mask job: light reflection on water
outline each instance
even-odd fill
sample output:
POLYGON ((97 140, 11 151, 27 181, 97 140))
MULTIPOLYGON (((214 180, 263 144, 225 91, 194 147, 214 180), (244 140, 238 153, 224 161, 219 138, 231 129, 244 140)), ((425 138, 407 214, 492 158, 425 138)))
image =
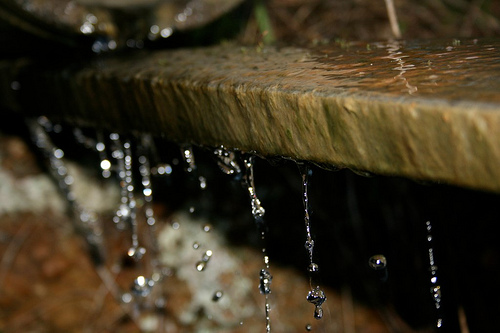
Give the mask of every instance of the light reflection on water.
POLYGON ((498 93, 500 86, 500 78, 490 74, 500 69, 499 42, 484 40, 435 40, 437 41, 413 42, 395 41, 383 43, 353 43, 344 48, 328 46, 318 50, 318 55, 311 60, 318 63, 317 69, 325 71, 324 75, 332 86, 346 89, 350 91, 368 91, 395 94, 405 93, 418 96, 433 95, 441 94, 448 98, 461 99, 466 90, 468 99, 486 99, 491 102, 500 100, 498 93))

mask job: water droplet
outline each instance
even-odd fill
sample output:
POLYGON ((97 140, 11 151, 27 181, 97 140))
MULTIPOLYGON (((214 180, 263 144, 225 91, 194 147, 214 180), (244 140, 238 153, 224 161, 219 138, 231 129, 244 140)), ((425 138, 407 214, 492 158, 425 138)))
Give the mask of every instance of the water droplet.
POLYGON ((194 242, 193 244, 193 248, 195 249, 199 249, 200 245, 198 242, 194 242))
POLYGON ((220 146, 220 147, 214 150, 214 154, 217 158, 217 163, 221 171, 229 175, 237 174, 241 174, 241 169, 239 165, 236 160, 236 156, 234 152, 227 150, 224 146, 220 146))
POLYGON ((203 261, 198 261, 195 266, 197 271, 201 272, 202 270, 203 272, 206 267, 206 263, 208 262, 201 260, 203 261))
POLYGON ((317 306, 321 306, 326 300, 327 299, 323 291, 317 286, 317 287, 310 291, 309 292, 307 296, 307 301, 317 306))
POLYGON ((208 224, 205 224, 202 228, 203 231, 208 233, 209 232, 212 230, 212 225, 208 224))
POLYGON ((319 320, 320 319, 323 317, 323 310, 321 306, 316 306, 314 312, 314 318, 319 320))
POLYGON ((134 281, 133 285, 131 289, 132 293, 133 293, 138 296, 144 297, 148 296, 151 292, 151 290, 154 285, 154 281, 143 276, 138 276, 134 281))
POLYGON ((105 149, 105 144, 102 142, 97 142, 95 147, 98 152, 103 152, 105 149))
POLYGON ((379 255, 374 255, 371 257, 369 259, 368 263, 371 268, 375 270, 380 270, 385 269, 387 265, 387 261, 385 257, 385 256, 378 254, 379 255))
POLYGON ((259 288, 261 293, 263 294, 267 294, 271 293, 270 285, 272 280, 272 275, 265 269, 261 269, 260 274, 260 281, 259 288))
POLYGON ((312 325, 310 324, 306 324, 305 328, 308 332, 312 330, 312 325))
POLYGON ((172 228, 175 230, 179 229, 180 225, 179 222, 174 221, 172 224, 172 228))
POLYGON ((191 146, 189 145, 185 145, 181 147, 182 152, 182 156, 186 164, 185 170, 189 173, 190 173, 196 170, 196 166, 193 151, 191 146))
POLYGON ((109 160, 105 159, 101 161, 100 165, 101 169, 105 170, 109 170, 111 167, 111 162, 109 160))
POLYGON ((216 302, 220 300, 220 297, 221 299, 223 295, 223 291, 219 290, 215 292, 212 298, 212 301, 216 302))
POLYGON ((305 247, 308 251, 312 251, 314 247, 314 240, 311 239, 306 241, 304 247, 305 245, 305 247))
POLYGON ((58 158, 56 159, 62 159, 60 158, 64 157, 64 153, 63 150, 62 150, 58 148, 59 149, 55 149, 53 153, 54 157, 58 158))
POLYGON ((199 179, 199 183, 200 189, 205 190, 207 186, 207 182, 205 177, 201 176, 199 176, 198 179, 199 179))
POLYGON ((129 293, 123 293, 121 298, 122 302, 127 304, 131 302, 133 298, 133 296, 129 293))
POLYGON ((319 266, 315 263, 311 263, 308 267, 308 271, 312 273, 314 272, 318 272, 319 270, 319 266))
POLYGON ((146 249, 142 247, 132 247, 128 250, 127 255, 130 257, 137 261, 138 261, 143 257, 146 252, 146 249))
POLYGON ((192 206, 190 207, 189 208, 189 213, 194 213, 195 212, 195 208, 196 207, 192 206))
POLYGON ((12 81, 11 84, 11 89, 15 91, 17 91, 21 89, 21 84, 17 81, 12 81))
POLYGON ((156 299, 154 303, 155 303, 156 310, 157 309, 164 309, 166 305, 166 299, 162 297, 160 297, 156 299))

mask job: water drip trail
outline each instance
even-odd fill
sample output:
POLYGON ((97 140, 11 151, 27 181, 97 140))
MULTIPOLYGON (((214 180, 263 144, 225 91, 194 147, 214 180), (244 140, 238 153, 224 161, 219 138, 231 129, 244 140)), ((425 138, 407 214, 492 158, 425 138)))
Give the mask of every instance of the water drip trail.
POLYGON ((272 280, 272 276, 269 271, 270 267, 270 262, 266 247, 266 240, 267 226, 263 218, 265 210, 262 206, 260 201, 256 195, 253 170, 255 156, 244 156, 243 159, 245 170, 244 180, 249 194, 251 205, 251 212, 256 224, 263 246, 262 251, 263 255, 264 267, 259 274, 259 287, 260 291, 265 297, 266 333, 270 333, 271 331, 270 309, 269 295, 271 291, 270 285, 272 280))
POLYGON ((50 172, 58 184, 59 189, 63 194, 69 205, 71 213, 77 218, 73 220, 75 229, 83 235, 87 243, 94 265, 101 266, 104 261, 104 254, 101 224, 95 214, 81 206, 77 200, 72 186, 74 181, 73 177, 69 174, 67 167, 63 159, 64 152, 53 144, 51 139, 48 134, 50 132, 60 133, 61 129, 61 125, 53 125, 47 118, 42 116, 37 119, 32 119, 28 120, 28 124, 34 143, 43 153, 48 160, 50 165, 50 172))
POLYGON ((437 273, 438 267, 435 261, 434 254, 432 230, 432 225, 430 221, 426 221, 427 237, 427 241, 429 245, 429 251, 428 249, 429 257, 429 267, 431 275, 430 281, 431 285, 430 292, 434 301, 435 306, 437 314, 436 326, 439 330, 443 324, 442 312, 441 307, 441 287, 438 281, 438 277, 437 273))
POLYGON ((323 316, 323 312, 322 305, 327 299, 323 290, 317 285, 314 288, 314 275, 319 272, 319 265, 313 262, 314 246, 315 243, 311 234, 310 216, 309 212, 310 210, 308 189, 309 185, 309 178, 312 174, 312 171, 306 163, 297 163, 301 174, 302 182, 302 187, 303 193, 302 197, 304 209, 304 220, 306 232, 306 238, 305 245, 309 258, 309 264, 308 269, 310 285, 311 289, 306 297, 307 301, 315 306, 314 315, 314 319, 321 319, 323 316))
POLYGON ((119 228, 124 228, 128 224, 131 229, 131 246, 128 251, 128 255, 138 262, 146 252, 146 249, 140 246, 139 242, 137 216, 137 204, 134 193, 135 188, 134 184, 132 168, 132 150, 130 140, 126 140, 122 143, 120 136, 116 133, 111 133, 110 138, 113 143, 113 149, 112 156, 116 159, 118 166, 118 176, 120 181, 121 193, 120 206, 116 213, 114 220, 119 228))

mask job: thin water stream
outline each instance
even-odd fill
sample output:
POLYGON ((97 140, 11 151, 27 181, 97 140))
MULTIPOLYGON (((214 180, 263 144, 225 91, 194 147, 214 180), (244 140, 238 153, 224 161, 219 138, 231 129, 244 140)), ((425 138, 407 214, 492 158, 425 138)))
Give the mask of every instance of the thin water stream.
MULTIPOLYGON (((263 319, 262 328, 267 332, 281 331, 282 324, 279 314, 283 309, 274 305, 282 297, 280 269, 276 267, 271 275, 271 260, 279 265, 288 262, 298 264, 303 256, 304 232, 305 227, 306 270, 302 270, 309 280, 309 288, 298 302, 314 304, 314 318, 324 320, 300 323, 304 331, 333 331, 337 313, 342 313, 343 318, 353 317, 336 304, 336 295, 328 289, 328 300, 325 304, 328 285, 344 286, 348 282, 356 298, 383 293, 373 304, 383 311, 388 311, 386 301, 392 301, 402 316, 414 328, 431 327, 447 331, 457 327, 459 313, 467 317, 470 328, 479 325, 466 302, 458 303, 462 312, 455 310, 457 293, 453 275, 453 262, 442 260, 452 239, 443 242, 440 233, 445 232, 455 238, 456 230, 450 233, 442 215, 426 208, 417 208, 415 203, 401 201, 397 191, 404 193, 412 187, 408 184, 370 189, 358 184, 384 184, 380 178, 356 178, 357 192, 366 193, 369 200, 353 197, 360 202, 350 204, 346 211, 339 203, 344 199, 338 190, 343 189, 342 176, 301 163, 299 177, 278 166, 267 170, 267 176, 255 168, 257 156, 221 147, 207 150, 214 168, 237 183, 244 186, 241 196, 246 198, 247 213, 249 200, 254 235, 261 255, 260 269, 254 268, 253 290, 264 296, 265 305, 261 313, 263 319), (349 216, 356 216, 368 237, 362 238, 357 230, 354 236, 349 216), (405 298, 420 308, 421 317, 406 309, 405 298), (275 208, 277 196, 289 201, 287 210, 275 208), (281 191, 276 184, 278 179, 289 183, 289 190, 281 191), (322 183, 311 187, 310 180, 313 170, 322 183), (336 210, 325 214, 318 206, 331 207, 332 201, 336 210), (414 231, 422 228, 424 216, 432 218, 433 224, 427 221, 425 230, 414 231), (414 269, 410 262, 428 262, 422 267, 414 269), (285 224, 291 230, 284 235, 281 229, 285 224), (374 279, 363 270, 372 269, 374 279), (376 206, 380 208, 373 217, 371 212, 376 206), (285 173, 279 177, 276 168, 285 173), (441 300, 441 288, 446 291, 441 300), (261 201, 267 202, 265 211, 261 201), (388 262, 392 271, 388 275, 388 262)), ((154 211, 153 193, 157 193, 157 182, 175 167, 191 182, 197 184, 188 191, 198 191, 202 196, 192 195, 185 207, 185 213, 194 217, 203 215, 210 205, 220 213, 223 201, 239 207, 233 193, 226 193, 226 183, 214 184, 206 160, 200 165, 196 163, 206 149, 185 145, 180 146, 180 160, 162 160, 152 137, 148 135, 135 137, 114 133, 105 134, 97 132, 93 138, 78 129, 73 131, 75 140, 96 154, 96 167, 103 178, 116 177, 121 193, 114 220, 118 232, 130 234, 125 254, 137 263, 138 274, 129 279, 129 287, 117 291, 120 301, 131 308, 133 318, 140 321, 141 313, 150 311, 152 305, 161 313, 172 299, 165 299, 164 294, 175 275, 162 261, 160 245, 156 242, 158 219, 154 211), (205 205, 206 195, 219 197, 218 191, 224 192, 224 200, 217 199, 205 205)), ((221 231, 242 228, 235 219, 232 226, 206 220, 199 225, 197 236, 188 239, 187 247, 194 259, 184 262, 201 282, 206 278, 207 283, 199 286, 199 292, 207 298, 204 302, 225 306, 235 299, 235 290, 227 282, 227 271, 221 281, 213 280, 210 272, 224 268, 225 255, 213 237, 221 231)), ((80 209, 74 223, 84 236, 94 255, 98 253, 96 264, 103 262, 106 255, 101 244, 105 241, 96 216, 90 212, 83 213, 71 190, 71 177, 64 164, 65 152, 52 143, 51 138, 57 138, 61 129, 44 118, 30 122, 35 142, 48 158, 51 169, 71 207, 80 209)), ((231 319, 233 324, 244 328, 249 319, 241 312, 231 319)), ((389 320, 386 331, 412 331, 408 327, 389 320)), ((173 235, 180 230, 191 228, 188 223, 173 221, 170 228, 173 235)), ((417 192, 432 191, 420 186, 417 192)), ((436 205, 436 201, 430 200, 428 206, 436 205)), ((391 312, 385 312, 386 318, 391 318, 391 312)), ((488 203, 495 198, 486 197, 488 203)))

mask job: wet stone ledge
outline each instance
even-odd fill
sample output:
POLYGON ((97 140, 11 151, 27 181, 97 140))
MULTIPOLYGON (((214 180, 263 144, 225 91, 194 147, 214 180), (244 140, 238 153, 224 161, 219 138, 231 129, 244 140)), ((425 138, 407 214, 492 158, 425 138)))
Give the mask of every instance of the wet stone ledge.
POLYGON ((256 48, 227 44, 205 48, 169 50, 102 57, 80 64, 51 64, 22 60, 0 61, 0 94, 5 108, 21 112, 27 116, 44 114, 55 120, 63 120, 77 126, 89 126, 123 132, 148 132, 173 141, 251 150, 265 156, 281 156, 370 172, 383 175, 394 175, 491 191, 500 192, 500 40, 447 40, 442 41, 335 44, 307 48, 285 47, 256 48))

